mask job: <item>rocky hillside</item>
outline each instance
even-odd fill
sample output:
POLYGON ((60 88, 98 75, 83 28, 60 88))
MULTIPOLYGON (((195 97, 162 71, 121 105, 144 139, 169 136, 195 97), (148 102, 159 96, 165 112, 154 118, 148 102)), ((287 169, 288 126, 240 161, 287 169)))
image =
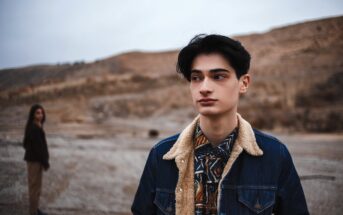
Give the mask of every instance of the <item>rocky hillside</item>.
MULTIPOLYGON (((22 68, 0 70, 0 120, 8 122, 9 116, 26 118, 29 104, 40 102, 49 105, 47 111, 51 119, 55 121, 55 126, 71 123, 86 123, 96 125, 112 118, 144 120, 154 117, 168 116, 172 114, 183 113, 188 119, 195 115, 191 107, 187 84, 175 71, 175 66, 178 50, 168 52, 154 53, 131 52, 90 63, 76 62, 72 64, 52 65, 40 65, 22 68)), ((265 33, 240 36, 235 37, 241 41, 252 54, 252 62, 251 71, 253 83, 248 93, 243 99, 240 105, 240 112, 258 128, 284 131, 337 132, 343 130, 343 68, 343 17, 336 17, 278 28, 265 33)))

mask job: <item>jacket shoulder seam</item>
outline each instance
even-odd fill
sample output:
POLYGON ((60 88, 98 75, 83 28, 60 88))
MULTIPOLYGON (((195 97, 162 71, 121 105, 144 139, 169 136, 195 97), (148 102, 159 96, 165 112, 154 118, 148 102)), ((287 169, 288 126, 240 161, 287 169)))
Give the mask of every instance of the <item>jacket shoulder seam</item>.
POLYGON ((267 134, 264 133, 256 129, 254 129, 254 131, 255 135, 260 137, 270 139, 275 141, 281 144, 283 144, 279 139, 271 135, 267 134))
POLYGON ((175 142, 177 140, 178 134, 174 135, 165 139, 162 140, 156 144, 153 148, 155 149, 161 145, 169 142, 175 142))

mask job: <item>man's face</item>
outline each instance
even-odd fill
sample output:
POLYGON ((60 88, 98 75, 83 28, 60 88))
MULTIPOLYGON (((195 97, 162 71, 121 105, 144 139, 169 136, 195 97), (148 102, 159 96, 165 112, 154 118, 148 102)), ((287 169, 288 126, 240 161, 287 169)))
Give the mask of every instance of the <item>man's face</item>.
POLYGON ((201 115, 208 116, 219 116, 233 111, 236 112, 240 93, 245 93, 250 81, 250 76, 247 74, 242 76, 238 80, 235 71, 223 56, 214 52, 210 54, 199 54, 194 60, 191 69, 191 78, 190 87, 193 103, 196 109, 201 115))

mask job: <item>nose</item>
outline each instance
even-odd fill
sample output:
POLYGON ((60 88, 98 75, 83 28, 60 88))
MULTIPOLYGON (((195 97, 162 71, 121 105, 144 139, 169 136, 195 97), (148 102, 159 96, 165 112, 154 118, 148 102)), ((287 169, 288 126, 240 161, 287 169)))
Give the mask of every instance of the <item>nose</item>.
POLYGON ((211 93, 213 92, 211 85, 211 84, 210 80, 206 77, 205 77, 202 82, 200 86, 200 90, 199 91, 201 95, 206 96, 211 93))

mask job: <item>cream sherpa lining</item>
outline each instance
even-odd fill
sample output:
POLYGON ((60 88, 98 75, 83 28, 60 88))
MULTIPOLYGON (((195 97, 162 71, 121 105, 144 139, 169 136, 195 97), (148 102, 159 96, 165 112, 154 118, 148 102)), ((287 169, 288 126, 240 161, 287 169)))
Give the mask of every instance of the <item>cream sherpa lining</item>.
MULTIPOLYGON (((182 132, 173 146, 163 157, 164 160, 172 160, 174 159, 179 171, 179 176, 175 192, 176 203, 175 205, 176 215, 194 215, 194 160, 193 139, 193 135, 199 116, 197 116, 182 132)), ((254 156, 260 156, 264 154, 257 144, 254 133, 250 124, 237 113, 239 131, 229 159, 224 169, 222 178, 224 178, 231 168, 234 162, 238 157, 240 153, 244 150, 248 153, 254 156)), ((221 193, 221 180, 218 187, 218 193, 221 193)), ((220 200, 218 196, 218 209, 220 200)))

